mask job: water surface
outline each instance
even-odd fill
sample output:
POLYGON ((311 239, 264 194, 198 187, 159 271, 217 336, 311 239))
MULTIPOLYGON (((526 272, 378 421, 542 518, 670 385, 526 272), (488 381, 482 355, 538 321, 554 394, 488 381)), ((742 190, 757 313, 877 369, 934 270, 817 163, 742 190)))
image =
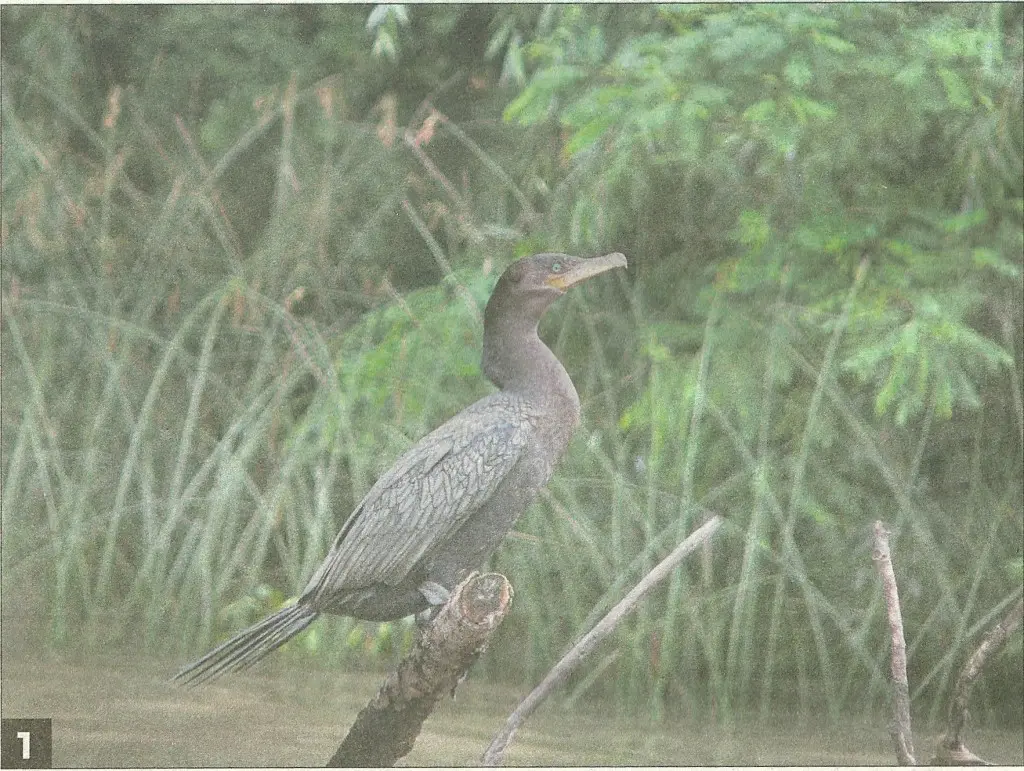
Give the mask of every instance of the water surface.
MULTIPOLYGON (((292 662, 271 659, 254 669, 190 691, 165 682, 180 663, 126 658, 78 661, 50 656, 32 657, 22 654, 4 656, 2 675, 2 705, 4 717, 52 717, 54 721, 54 766, 128 767, 165 766, 320 766, 331 756, 356 715, 378 689, 383 676, 297 669, 292 662)), ((592 706, 572 713, 547 704, 520 730, 506 757, 506 765, 887 765, 895 762, 882 716, 871 725, 853 719, 843 728, 788 724, 784 719, 769 727, 752 722, 728 728, 692 720, 657 723, 608 717, 614 710, 592 706)), ((445 699, 427 722, 412 753, 402 761, 404 766, 478 766, 483 751, 525 692, 472 680, 460 686, 455 700, 445 699)), ((982 757, 1003 764, 1024 764, 1024 737, 1019 732, 977 729, 970 731, 969 747, 982 757)), ((914 736, 919 757, 926 761, 935 747, 935 735, 914 736)))

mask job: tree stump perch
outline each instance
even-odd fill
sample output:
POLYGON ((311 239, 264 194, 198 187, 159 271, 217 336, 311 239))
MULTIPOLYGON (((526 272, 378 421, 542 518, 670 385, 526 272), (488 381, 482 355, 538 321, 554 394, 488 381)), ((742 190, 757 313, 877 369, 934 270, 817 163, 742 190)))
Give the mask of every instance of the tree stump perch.
POLYGON ((480 575, 474 573, 457 586, 449 600, 425 629, 411 652, 385 681, 377 695, 360 713, 345 739, 328 762, 326 767, 390 767, 411 751, 424 722, 442 696, 453 693, 472 665, 485 649, 490 637, 505 617, 513 596, 512 586, 504 576, 494 573, 480 575))

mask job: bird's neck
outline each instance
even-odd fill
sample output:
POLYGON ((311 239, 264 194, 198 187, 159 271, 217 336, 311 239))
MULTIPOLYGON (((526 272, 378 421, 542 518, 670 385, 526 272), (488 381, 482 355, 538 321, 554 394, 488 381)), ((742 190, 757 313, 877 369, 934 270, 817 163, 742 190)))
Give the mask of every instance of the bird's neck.
POLYGON ((523 397, 541 409, 548 408, 558 410, 560 414, 568 414, 578 421, 580 407, 578 394, 565 368, 538 335, 538 322, 529 318, 513 317, 485 327, 483 351, 483 370, 486 377, 502 391, 513 392, 523 397))

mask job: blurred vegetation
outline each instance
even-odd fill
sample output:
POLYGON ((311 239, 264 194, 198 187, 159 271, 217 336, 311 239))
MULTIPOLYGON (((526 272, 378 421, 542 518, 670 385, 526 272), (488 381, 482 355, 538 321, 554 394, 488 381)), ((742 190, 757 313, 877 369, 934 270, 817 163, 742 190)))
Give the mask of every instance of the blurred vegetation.
MULTIPOLYGON (((2 11, 2 429, 3 584, 42 644, 79 650, 113 645, 193 655, 273 609, 302 587, 352 507, 405 447, 488 389, 479 374, 480 310, 500 270, 514 257, 542 250, 628 254, 629 274, 600 280, 560 301, 541 328, 583 394, 584 423, 555 479, 493 561, 516 585, 516 609, 476 673, 529 684, 711 510, 731 523, 702 558, 679 570, 569 687, 567 702, 612 696, 623 710, 662 715, 878 714, 886 709, 888 632, 869 547, 872 521, 889 523, 904 605, 914 709, 932 720, 944 715, 955 674, 980 637, 1014 602, 1024 580, 1024 288, 1023 8, 1017 4, 826 6, 5 6, 2 11)), ((395 655, 412 635, 408 621, 380 625, 328 618, 281 654, 355 666, 395 655)), ((1020 634, 975 689, 974 720, 1021 724, 1020 634)))

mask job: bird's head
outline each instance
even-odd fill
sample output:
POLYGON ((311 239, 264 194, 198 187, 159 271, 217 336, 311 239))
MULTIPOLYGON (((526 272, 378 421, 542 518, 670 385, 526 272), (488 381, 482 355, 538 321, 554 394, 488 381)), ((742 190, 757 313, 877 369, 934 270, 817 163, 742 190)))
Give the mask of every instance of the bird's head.
POLYGON ((625 255, 617 252, 602 256, 588 259, 560 253, 542 253, 518 260, 510 265, 501 276, 488 304, 486 316, 491 319, 499 315, 510 314, 539 320, 551 303, 570 288, 588 279, 615 268, 627 266, 625 255))

